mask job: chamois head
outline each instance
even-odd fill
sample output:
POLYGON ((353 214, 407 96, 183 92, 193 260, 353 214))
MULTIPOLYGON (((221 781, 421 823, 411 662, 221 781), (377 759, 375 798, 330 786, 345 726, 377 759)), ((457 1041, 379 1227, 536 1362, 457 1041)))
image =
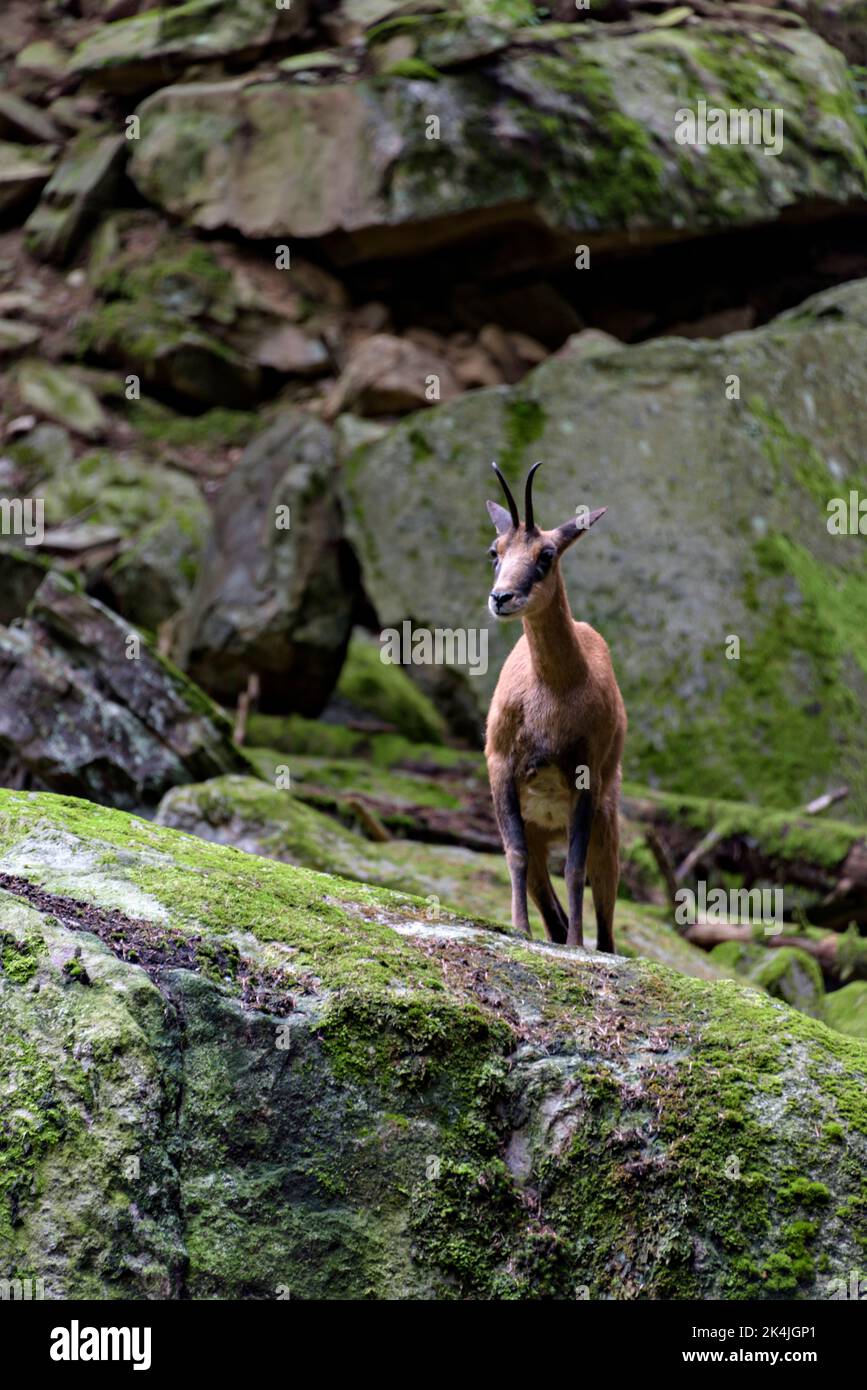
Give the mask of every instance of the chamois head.
POLYGON ((508 510, 490 499, 486 505, 498 534, 489 551, 494 567, 494 584, 488 600, 488 607, 493 616, 501 620, 521 616, 529 616, 545 607, 556 592, 559 556, 608 510, 598 509, 578 518, 573 518, 551 531, 543 531, 535 524, 532 498, 533 476, 540 465, 537 461, 530 470, 525 484, 525 521, 521 523, 516 503, 505 479, 496 465, 492 464, 508 503, 508 510))

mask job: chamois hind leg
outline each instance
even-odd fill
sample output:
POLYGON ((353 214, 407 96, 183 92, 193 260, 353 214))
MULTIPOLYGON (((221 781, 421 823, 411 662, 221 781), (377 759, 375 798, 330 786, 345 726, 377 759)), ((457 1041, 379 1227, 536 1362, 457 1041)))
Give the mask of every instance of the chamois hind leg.
POLYGON ((597 949, 606 952, 614 952, 613 922, 619 879, 619 828, 616 796, 599 807, 594 819, 589 845, 588 866, 597 924, 597 949))
POLYGON ((569 821, 567 854, 565 875, 568 900, 568 922, 567 945, 583 946, 583 903, 586 880, 588 854, 594 818, 593 802, 589 791, 581 791, 571 812, 569 821))
POLYGON ((542 917, 548 940, 557 943, 566 943, 568 920, 552 886, 547 863, 548 850, 547 837, 536 832, 531 825, 526 826, 529 859, 528 866, 528 891, 542 917))

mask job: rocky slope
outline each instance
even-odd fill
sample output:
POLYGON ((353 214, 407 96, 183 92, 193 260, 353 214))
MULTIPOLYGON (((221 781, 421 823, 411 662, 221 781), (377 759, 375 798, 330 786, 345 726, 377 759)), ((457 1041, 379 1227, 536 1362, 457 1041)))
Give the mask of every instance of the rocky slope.
POLYGON ((4 1145, 0 1162, 0 1262, 5 1272, 41 1271, 49 1298, 498 1297, 819 1297, 858 1263, 863 1217, 865 1051, 862 1046, 737 983, 699 983, 659 966, 529 945, 461 917, 429 921, 422 901, 245 855, 70 798, 0 793, 0 914, 4 1145))
MULTIPOLYGON (((45 3, 12 7, 0 58, 7 89, 0 104, 0 355, 6 360, 0 485, 6 495, 45 497, 47 530, 38 550, 126 620, 152 632, 218 699, 234 701, 255 672, 263 710, 316 715, 334 690, 354 624, 484 625, 485 471, 494 456, 514 475, 543 456, 545 516, 601 500, 611 511, 573 567, 575 607, 611 639, 632 719, 629 774, 682 792, 711 777, 718 794, 787 807, 846 780, 854 819, 866 814, 859 699, 864 693, 862 546, 827 532, 827 502, 863 485, 859 443, 867 160, 858 6, 595 4, 586 14, 485 0, 448 7, 303 3, 275 14, 245 0, 197 0, 171 6, 45 3), (783 112, 783 146, 680 144, 676 113, 700 102, 783 112), (743 644, 738 662, 724 656, 731 633, 743 644), (283 532, 271 525, 276 507, 294 518, 283 532)), ((419 669, 455 733, 473 742, 507 635, 494 631, 488 677, 419 669)))

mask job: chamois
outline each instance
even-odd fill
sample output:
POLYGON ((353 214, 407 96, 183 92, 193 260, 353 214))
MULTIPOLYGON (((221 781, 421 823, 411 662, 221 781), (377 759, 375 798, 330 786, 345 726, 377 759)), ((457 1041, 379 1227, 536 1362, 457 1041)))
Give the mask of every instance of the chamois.
POLYGON ((549 941, 583 946, 583 902, 586 876, 589 870, 597 922, 597 949, 614 951, 613 918, 619 878, 618 805, 627 717, 606 642, 589 624, 573 620, 560 568, 560 557, 608 508, 601 508, 547 532, 534 522, 532 491, 536 463, 526 479, 524 524, 501 470, 493 466, 508 502, 508 511, 491 500, 486 505, 498 535, 489 552, 494 564, 494 583, 487 607, 498 621, 521 617, 524 632, 505 662, 490 705, 485 749, 495 813, 511 877, 513 927, 529 936, 528 890, 542 917, 549 941), (558 837, 566 839, 567 918, 552 886, 547 863, 550 843, 558 837))

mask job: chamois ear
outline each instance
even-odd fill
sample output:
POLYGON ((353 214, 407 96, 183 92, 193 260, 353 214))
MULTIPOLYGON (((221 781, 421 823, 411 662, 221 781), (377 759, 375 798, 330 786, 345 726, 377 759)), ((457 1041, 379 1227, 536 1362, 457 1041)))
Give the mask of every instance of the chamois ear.
POLYGON ((575 518, 571 519, 555 530, 553 537, 559 556, 588 530, 608 509, 604 507, 587 513, 585 509, 575 518))
POLYGON ((504 508, 494 501, 488 500, 486 503, 487 509, 498 534, 503 535, 512 529, 512 521, 509 512, 504 508))

